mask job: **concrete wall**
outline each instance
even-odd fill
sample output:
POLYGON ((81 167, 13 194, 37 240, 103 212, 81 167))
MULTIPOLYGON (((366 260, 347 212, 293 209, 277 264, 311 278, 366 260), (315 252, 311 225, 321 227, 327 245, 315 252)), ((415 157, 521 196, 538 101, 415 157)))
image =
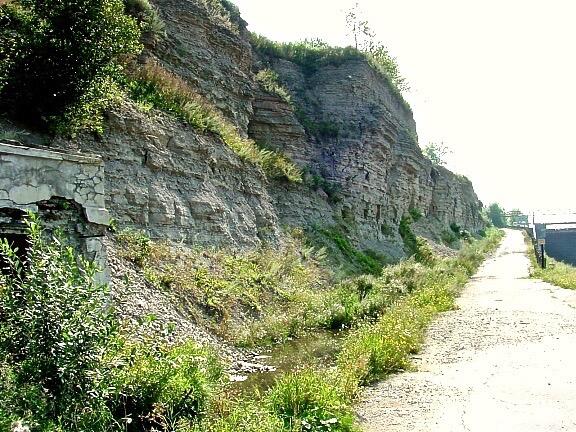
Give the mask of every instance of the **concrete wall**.
POLYGON ((24 147, 5 142, 0 142, 0 234, 17 234, 23 232, 22 215, 27 209, 39 213, 46 230, 62 229, 71 240, 88 258, 97 262, 103 270, 99 277, 106 280, 106 258, 103 240, 110 218, 104 204, 104 166, 100 158, 94 156, 74 155, 44 149, 24 147))

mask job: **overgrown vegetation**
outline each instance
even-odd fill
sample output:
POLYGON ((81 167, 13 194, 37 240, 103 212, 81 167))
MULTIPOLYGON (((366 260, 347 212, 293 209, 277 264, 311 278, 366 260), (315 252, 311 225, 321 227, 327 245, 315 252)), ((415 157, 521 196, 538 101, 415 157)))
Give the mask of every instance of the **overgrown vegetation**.
POLYGON ((340 273, 345 276, 353 275, 366 274, 378 275, 381 271, 383 266, 388 263, 386 257, 374 251, 367 250, 361 251, 354 246, 342 226, 333 226, 329 227, 317 228, 310 233, 312 243, 321 245, 330 253, 328 257, 332 259, 332 266, 335 268, 340 267, 340 273))
POLYGON ((120 67, 119 58, 124 55, 136 53, 140 50, 140 33, 136 21, 125 14, 123 0, 104 0, 96 2, 88 0, 15 0, 0 7, 0 109, 19 121, 33 127, 64 134, 72 134, 83 129, 102 131, 102 112, 119 94, 113 78, 118 72, 120 67))
MULTIPOLYGON (((282 376, 270 390, 262 396, 260 402, 265 408, 263 431, 278 431, 308 430, 315 431, 356 431, 351 414, 351 408, 362 386, 410 366, 409 356, 420 349, 427 325, 440 312, 453 309, 455 297, 465 282, 483 261, 485 254, 495 249, 501 237, 501 232, 491 230, 486 239, 469 243, 457 258, 444 260, 435 268, 426 267, 414 262, 405 262, 391 271, 396 277, 392 282, 388 273, 377 279, 383 284, 396 284, 407 296, 401 300, 395 300, 371 319, 362 323, 345 338, 343 349, 338 357, 336 368, 328 370, 315 370, 307 369, 282 376), (282 427, 270 420, 270 414, 282 420, 282 427)), ((253 413, 253 398, 249 396, 235 403, 237 407, 232 410, 233 424, 237 424, 237 411, 253 413)), ((235 430, 229 426, 210 430, 219 431, 235 430)), ((216 421, 209 417, 202 424, 212 424, 216 421)), ((226 423, 228 416, 218 418, 217 422, 226 423)))
POLYGON ((124 0, 125 8, 127 14, 135 18, 139 24, 141 31, 144 43, 154 45, 166 36, 166 30, 164 21, 160 17, 155 7, 147 0, 124 0))
POLYGON ((291 97, 289 93, 282 85, 279 80, 278 74, 274 71, 270 69, 261 69, 255 76, 256 81, 260 83, 265 90, 271 93, 276 95, 290 105, 292 105, 291 97))
POLYGON ((130 343, 121 332, 106 288, 94 282, 95 266, 78 255, 58 237, 48 241, 35 216, 29 214, 28 227, 29 247, 25 254, 13 249, 5 239, 0 244, 4 267, 0 280, 0 429, 9 431, 12 421, 19 421, 36 431, 137 431, 154 427, 161 430, 173 430, 178 425, 190 425, 204 414, 217 386, 221 382, 222 368, 214 355, 192 343, 169 346, 157 338, 130 343))
POLYGON ((261 148, 252 140, 241 136, 234 125, 227 120, 186 83, 182 79, 171 73, 155 62, 149 62, 144 65, 128 68, 126 86, 131 98, 145 107, 158 109, 171 114, 190 125, 201 132, 211 132, 218 136, 239 156, 245 160, 258 165, 270 176, 274 178, 284 178, 290 181, 302 182, 300 170, 284 156, 276 151, 261 148))
POLYGON ((79 258, 59 240, 48 242, 43 236, 37 221, 33 217, 29 223, 30 247, 23 262, 5 241, 0 247, 11 268, 0 281, 0 427, 7 429, 14 420, 39 431, 107 431, 174 430, 191 432, 258 431, 291 432, 296 431, 356 431, 351 405, 360 386, 408 366, 408 354, 419 348, 425 327, 435 314, 452 307, 454 295, 481 262, 485 253, 497 244, 499 236, 493 230, 483 241, 471 241, 456 259, 444 259, 431 268, 411 260, 386 268, 377 276, 361 276, 344 281, 331 289, 326 287, 327 274, 319 266, 321 253, 294 245, 294 251, 268 251, 264 254, 235 255, 220 254, 218 261, 205 252, 178 250, 192 255, 194 260, 183 258, 181 266, 166 245, 156 245, 141 234, 125 233, 120 236, 126 256, 148 269, 152 281, 161 289, 171 290, 186 289, 186 295, 202 293, 207 305, 212 295, 214 307, 229 301, 248 304, 256 311, 276 295, 286 303, 274 302, 275 314, 282 315, 287 304, 308 308, 312 325, 330 328, 355 327, 346 338, 335 369, 327 370, 306 369, 281 376, 268 392, 235 399, 227 395, 222 366, 212 353, 190 342, 171 346, 153 336, 136 341, 126 340, 116 321, 105 290, 92 281, 94 266, 79 258))
POLYGON ((423 155, 429 159, 433 165, 442 166, 446 165, 446 157, 452 152, 449 148, 442 143, 439 144, 430 142, 426 147, 425 146, 422 150, 423 155))

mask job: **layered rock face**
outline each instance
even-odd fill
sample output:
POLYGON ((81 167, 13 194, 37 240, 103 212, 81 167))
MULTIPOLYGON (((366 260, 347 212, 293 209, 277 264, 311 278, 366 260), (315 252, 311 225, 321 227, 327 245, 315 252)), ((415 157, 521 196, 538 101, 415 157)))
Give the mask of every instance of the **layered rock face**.
POLYGON ((238 16, 227 17, 215 10, 218 1, 210 0, 154 0, 153 2, 166 26, 167 37, 160 41, 156 47, 147 53, 158 59, 168 69, 185 79, 188 83, 217 107, 222 113, 236 124, 242 132, 246 130, 252 111, 253 94, 256 88, 252 74, 252 52, 245 22, 238 16))
POLYGON ((84 139, 73 144, 80 149, 100 154, 105 162, 107 206, 119 225, 143 229, 155 237, 217 246, 254 247, 264 242, 280 242, 282 226, 345 225, 356 246, 382 251, 397 258, 403 254, 402 241, 398 233, 398 222, 411 209, 418 209, 426 216, 418 225, 418 233, 435 238, 453 222, 471 231, 482 228, 481 205, 468 181, 430 163, 422 154, 417 144, 416 127, 410 110, 391 89, 389 83, 364 61, 358 59, 321 67, 311 73, 286 60, 261 58, 251 50, 244 22, 237 18, 232 22, 215 18, 203 0, 153 0, 167 27, 167 38, 149 52, 167 68, 179 75, 237 125, 242 135, 249 135, 260 143, 283 151, 306 173, 304 185, 267 180, 260 168, 242 161, 216 136, 200 134, 182 123, 159 114, 145 115, 129 104, 111 113, 106 134, 102 139, 84 139), (294 107, 260 88, 253 73, 266 65, 276 70, 293 97, 294 107), (319 126, 310 133, 310 124, 319 126))
POLYGON ((106 205, 120 226, 145 230, 151 237, 204 245, 244 247, 255 247, 263 242, 277 242, 279 237, 277 216, 266 187, 266 179, 258 167, 242 161, 216 136, 198 134, 191 128, 164 115, 150 116, 140 113, 130 105, 110 113, 106 135, 100 140, 83 140, 77 143, 82 151, 97 150, 104 161, 106 169, 106 205))
MULTIPOLYGON (((316 224, 336 219, 351 225, 361 246, 390 253, 399 250, 397 228, 402 216, 417 208, 427 219, 418 225, 422 234, 435 237, 453 222, 474 232, 483 226, 480 215, 481 205, 469 181, 441 167, 433 167, 430 161, 422 155, 417 143, 416 128, 411 111, 391 90, 389 84, 364 61, 356 60, 345 62, 339 66, 327 65, 308 75, 298 66, 285 60, 261 59, 278 73, 283 84, 287 87, 309 123, 320 126, 315 132, 307 135, 288 104, 273 95, 258 94, 254 102, 254 112, 249 131, 257 140, 269 143, 282 150, 301 166, 325 179, 327 184, 338 189, 339 200, 330 206, 331 210, 312 220, 310 216, 317 214, 318 193, 305 204, 299 193, 300 212, 280 210, 279 216, 287 224, 305 225, 311 222, 316 224)), ((282 202, 287 191, 282 190, 276 194, 276 202, 282 202)))

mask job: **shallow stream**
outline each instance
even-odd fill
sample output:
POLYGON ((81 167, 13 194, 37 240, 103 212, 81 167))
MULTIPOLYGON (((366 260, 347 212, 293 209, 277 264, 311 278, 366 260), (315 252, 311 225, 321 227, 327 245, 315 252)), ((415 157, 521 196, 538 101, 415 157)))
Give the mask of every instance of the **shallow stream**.
POLYGON ((336 357, 341 348, 345 332, 332 332, 325 331, 291 340, 280 345, 274 346, 260 353, 260 355, 254 357, 254 362, 266 366, 264 370, 237 376, 238 380, 233 386, 242 392, 248 392, 254 390, 265 391, 273 385, 277 377, 285 373, 311 366, 321 365, 325 368, 335 364, 336 357))

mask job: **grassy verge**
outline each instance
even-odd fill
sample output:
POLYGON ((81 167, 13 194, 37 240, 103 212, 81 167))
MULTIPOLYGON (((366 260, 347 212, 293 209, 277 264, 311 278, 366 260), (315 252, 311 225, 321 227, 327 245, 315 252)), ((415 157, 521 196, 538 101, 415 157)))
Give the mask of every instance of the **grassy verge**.
MULTIPOLYGON (((91 278, 95 270, 91 264, 78 258, 62 241, 47 243, 36 221, 30 223, 30 248, 25 265, 5 241, 0 244, 0 251, 11 271, 0 278, 0 428, 7 430, 21 426, 40 431, 113 431, 170 430, 185 432, 267 431, 274 432, 314 431, 356 431, 352 406, 361 386, 409 366, 409 354, 419 349, 427 325, 437 313, 452 308, 455 295, 500 238, 495 230, 486 239, 470 242, 456 258, 436 261, 434 266, 425 266, 412 260, 387 268, 378 276, 363 276, 345 281, 332 288, 314 290, 313 322, 318 326, 347 324, 354 327, 346 337, 335 368, 324 370, 304 369, 282 375, 269 391, 234 397, 226 383, 223 367, 213 353, 190 342, 172 345, 150 333, 140 332, 142 340, 128 340, 120 331, 114 315, 107 302, 107 290, 94 284, 91 278), (26 278, 20 275, 26 267, 26 278)), ((302 261, 304 252, 295 246, 298 258, 270 259, 271 253, 251 257, 223 255, 216 261, 206 263, 197 255, 188 274, 194 284, 211 279, 205 294, 218 293, 237 296, 231 300, 264 305, 271 286, 278 296, 281 288, 295 290, 301 282, 323 277, 317 265, 302 261), (206 266, 214 268, 207 278, 206 266), (258 291, 257 286, 268 286, 267 290, 258 291)), ((128 235, 135 251, 132 259, 144 266, 152 262, 150 257, 162 252, 143 235, 128 235)), ((176 278, 186 269, 179 267, 166 275, 176 278)), ((158 282, 169 290, 173 281, 166 279, 158 282)), ((164 266, 175 265, 174 261, 160 261, 164 266)), ((296 298, 303 293, 301 289, 292 293, 296 298)), ((279 250, 278 256, 292 254, 279 250)))
POLYGON ((538 262, 537 262, 534 250, 530 239, 526 236, 525 238, 529 256, 531 261, 531 269, 530 273, 531 277, 536 278, 560 287, 570 289, 576 289, 576 267, 570 265, 562 262, 557 261, 550 257, 546 256, 547 267, 543 270, 538 262))

